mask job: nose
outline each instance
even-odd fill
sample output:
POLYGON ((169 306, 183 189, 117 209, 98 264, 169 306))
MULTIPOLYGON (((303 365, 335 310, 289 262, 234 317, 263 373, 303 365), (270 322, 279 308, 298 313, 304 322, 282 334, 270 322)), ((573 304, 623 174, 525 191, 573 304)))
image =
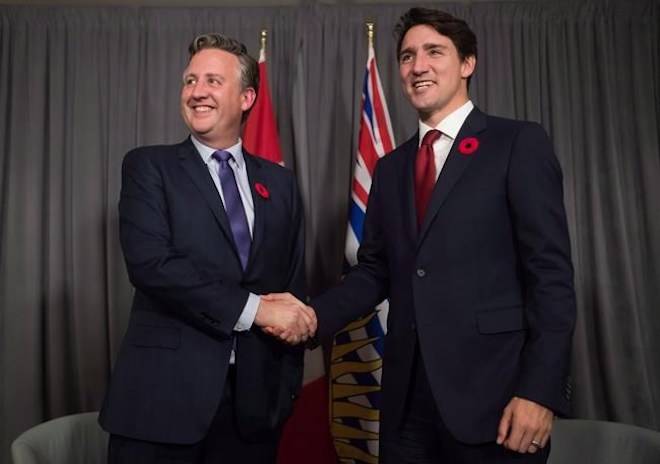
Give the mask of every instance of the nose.
POLYGON ((428 70, 428 62, 423 54, 418 54, 413 58, 412 68, 412 72, 416 75, 422 74, 428 70))
POLYGON ((205 83, 200 79, 193 84, 191 90, 191 96, 196 99, 204 98, 207 94, 207 89, 205 83))

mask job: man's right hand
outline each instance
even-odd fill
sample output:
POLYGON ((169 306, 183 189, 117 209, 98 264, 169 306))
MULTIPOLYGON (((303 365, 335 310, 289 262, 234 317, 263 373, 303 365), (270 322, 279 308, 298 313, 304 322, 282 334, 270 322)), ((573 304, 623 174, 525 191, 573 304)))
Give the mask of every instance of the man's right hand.
POLYGON ((315 334, 317 322, 314 311, 289 293, 262 295, 260 303, 253 322, 267 333, 277 337, 290 344, 297 344, 306 341, 315 334))

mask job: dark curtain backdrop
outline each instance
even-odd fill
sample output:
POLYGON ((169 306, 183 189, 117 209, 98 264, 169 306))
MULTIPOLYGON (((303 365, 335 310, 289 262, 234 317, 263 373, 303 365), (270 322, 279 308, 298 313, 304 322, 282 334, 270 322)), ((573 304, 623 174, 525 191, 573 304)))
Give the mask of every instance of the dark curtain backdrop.
MULTIPOLYGON (((396 20, 410 4, 336 5, 273 8, 112 8, 0 6, 0 460, 7 458, 10 441, 30 426, 55 416, 98 408, 127 319, 131 295, 118 242, 117 207, 123 153, 136 145, 177 142, 187 136, 178 111, 179 80, 187 59, 187 44, 196 33, 217 30, 243 40, 256 55, 261 28, 269 29, 268 66, 286 164, 296 171, 306 209, 308 272, 313 294, 337 280, 341 270, 348 201, 359 119, 361 85, 366 57, 365 20, 376 21, 376 52, 397 142, 404 142, 416 128, 416 117, 400 91, 391 29, 396 20)), ((620 421, 660 430, 660 1, 565 2, 534 2, 434 3, 470 22, 479 39, 479 59, 470 94, 478 107, 492 114, 539 121, 550 133, 563 168, 578 298, 578 317, 573 354, 574 406, 576 416, 620 421)))

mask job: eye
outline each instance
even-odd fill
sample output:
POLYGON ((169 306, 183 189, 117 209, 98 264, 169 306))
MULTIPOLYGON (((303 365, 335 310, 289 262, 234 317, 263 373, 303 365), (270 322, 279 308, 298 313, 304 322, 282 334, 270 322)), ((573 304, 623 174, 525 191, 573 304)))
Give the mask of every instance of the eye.
POLYGON ((404 53, 400 55, 399 59, 400 63, 407 63, 411 61, 412 57, 413 56, 409 53, 404 53))
POLYGON ((183 81, 184 85, 188 86, 189 85, 194 85, 196 81, 194 77, 190 76, 186 76, 183 81))
POLYGON ((439 56, 443 55, 443 53, 441 49, 437 48, 433 48, 429 50, 429 55, 434 56, 439 56))
POLYGON ((207 79, 207 83, 210 85, 214 86, 218 86, 222 83, 221 82, 218 78, 214 77, 210 77, 207 79))

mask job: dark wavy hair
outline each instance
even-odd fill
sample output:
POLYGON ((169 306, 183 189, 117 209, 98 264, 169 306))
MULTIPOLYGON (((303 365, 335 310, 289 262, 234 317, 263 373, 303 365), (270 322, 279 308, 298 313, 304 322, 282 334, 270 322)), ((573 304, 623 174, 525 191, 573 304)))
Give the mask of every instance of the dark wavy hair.
MULTIPOLYGON (((398 23, 394 26, 394 34, 397 41, 397 60, 399 57, 404 37, 408 30, 417 25, 426 25, 432 27, 440 34, 449 38, 453 43, 458 51, 459 57, 463 60, 470 56, 477 58, 477 41, 476 36, 465 21, 443 11, 425 8, 416 7, 410 9, 401 16, 398 23)), ((471 77, 471 75, 468 79, 468 87, 471 77)))

